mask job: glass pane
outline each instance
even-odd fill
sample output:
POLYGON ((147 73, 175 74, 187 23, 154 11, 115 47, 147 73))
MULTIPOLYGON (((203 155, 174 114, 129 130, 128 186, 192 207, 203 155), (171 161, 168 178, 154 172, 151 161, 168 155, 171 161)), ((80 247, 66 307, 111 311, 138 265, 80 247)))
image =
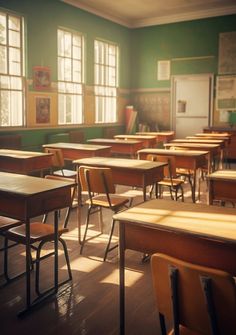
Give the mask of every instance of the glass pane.
POLYGON ((65 67, 64 62, 64 58, 58 57, 58 80, 65 80, 64 75, 64 65, 65 67))
POLYGON ((72 72, 71 63, 71 59, 66 59, 64 60, 65 64, 64 63, 65 67, 65 72, 64 76, 65 74, 64 80, 67 81, 71 81, 72 79, 72 72))
POLYGON ((10 91, 1 91, 0 94, 1 94, 0 105, 0 125, 2 126, 6 126, 10 125, 9 115, 10 105, 10 91))
POLYGON ((74 60, 73 63, 73 81, 76 82, 81 82, 81 65, 80 61, 74 60))
POLYGON ((0 14, 0 44, 6 44, 6 15, 1 13, 0 14))
POLYGON ((59 30, 58 31, 58 54, 59 56, 63 56, 64 54, 64 35, 63 31, 59 30))
POLYGON ((81 36, 75 35, 73 35, 73 45, 78 47, 82 47, 81 46, 82 39, 81 36))
POLYGON ((9 88, 8 89, 10 88, 10 77, 6 76, 0 76, 0 87, 5 89, 9 88))
POLYGON ((22 90, 22 79, 18 77, 11 77, 11 89, 20 90, 22 90))
POLYGON ((7 48, 3 46, 0 46, 0 73, 7 73, 7 48))
POLYGON ((9 29, 16 30, 16 31, 20 31, 20 19, 14 16, 9 16, 9 29))
POLYGON ((16 47, 20 47, 20 33, 18 32, 13 31, 9 31, 9 45, 12 46, 16 47))
POLYGON ((20 50, 18 49, 13 48, 9 48, 9 73, 12 74, 17 75, 21 75, 20 58, 20 50))
POLYGON ((59 92, 65 92, 65 83, 63 82, 59 82, 58 84, 58 88, 59 92))
POLYGON ((65 95, 59 94, 58 101, 58 115, 59 113, 58 118, 59 118, 58 123, 60 124, 64 124, 64 119, 65 103, 65 95))
POLYGON ((109 81, 109 86, 116 86, 116 73, 115 68, 109 68, 109 79, 108 83, 109 81))
POLYGON ((22 113, 22 93, 20 92, 15 91, 11 91, 11 108, 10 112, 11 124, 13 126, 18 126, 22 125, 22 118, 23 114, 22 113))
POLYGON ((67 57, 71 57, 72 43, 72 38, 70 33, 65 33, 64 36, 64 56, 67 57))
POLYGON ((76 46, 73 46, 73 58, 76 59, 80 60, 81 58, 81 48, 76 46))

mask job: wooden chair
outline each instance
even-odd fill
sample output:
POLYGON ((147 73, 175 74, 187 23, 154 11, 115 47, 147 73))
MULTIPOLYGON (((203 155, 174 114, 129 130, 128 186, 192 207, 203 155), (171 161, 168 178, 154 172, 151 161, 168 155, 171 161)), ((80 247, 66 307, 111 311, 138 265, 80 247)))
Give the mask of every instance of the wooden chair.
POLYGON ((166 335, 166 331, 165 318, 172 322, 174 328, 167 334, 176 335, 235 335, 236 321, 235 315, 236 307, 236 289, 234 280, 231 275, 223 271, 193 264, 162 254, 156 253, 151 258, 151 263, 154 292, 157 304, 159 314, 161 330, 162 335, 166 335))
POLYGON ((22 275, 23 274, 19 274, 13 277, 9 277, 8 268, 8 256, 7 258, 8 253, 8 249, 9 249, 18 244, 19 243, 13 243, 10 245, 8 245, 6 236, 5 236, 7 231, 12 228, 20 226, 22 224, 24 224, 21 221, 13 219, 8 217, 2 216, 0 216, 0 235, 3 239, 3 247, 0 248, 0 251, 4 252, 3 272, 4 278, 5 276, 6 283, 8 283, 14 279, 15 279, 22 275))
MULTIPOLYGON (((48 253, 42 256, 41 255, 42 248, 46 243, 54 241, 54 224, 46 223, 47 215, 45 215, 42 221, 38 221, 30 223, 30 241, 31 249, 36 251, 36 260, 32 262, 36 264, 35 283, 35 291, 39 296, 44 294, 48 292, 51 288, 43 292, 40 291, 40 262, 45 259, 51 256, 55 255, 54 251, 48 253)), ((64 220, 63 224, 58 226, 58 240, 62 245, 67 266, 68 274, 68 279, 58 284, 61 285, 72 279, 72 274, 70 266, 69 257, 67 248, 66 243, 61 236, 65 233, 69 231, 67 227, 68 225, 69 218, 73 203, 75 192, 75 183, 71 190, 71 200, 70 205, 67 209, 64 220)), ((11 228, 6 232, 6 236, 7 240, 11 240, 24 245, 26 244, 25 224, 19 226, 11 228)), ((44 178, 58 180, 67 182, 70 179, 51 175, 48 175, 44 178)), ((58 267, 54 270, 58 273, 58 267)), ((54 280, 54 288, 56 284, 54 280)), ((74 181, 72 178, 71 180, 73 183, 74 181)))
POLYGON ((63 177, 76 179, 77 175, 77 172, 72 170, 66 169, 64 168, 65 164, 65 163, 62 150, 58 148, 47 148, 47 147, 43 149, 47 153, 51 153, 53 154, 52 161, 53 169, 52 174, 61 177, 63 177))
POLYGON ((171 199, 177 201, 180 197, 184 202, 184 195, 183 188, 184 180, 177 178, 176 173, 175 157, 173 156, 159 155, 147 155, 147 159, 152 161, 156 161, 168 163, 168 165, 164 167, 164 176, 163 180, 159 181, 158 184, 159 193, 159 197, 162 197, 163 193, 163 189, 164 187, 168 187, 170 191, 171 199), (180 194, 177 193, 180 191, 180 194), (173 195, 174 192, 174 197, 173 195))
MULTIPOLYGON (((102 223, 102 208, 110 209, 112 212, 116 213, 126 206, 129 202, 129 198, 125 197, 115 194, 115 188, 112 177, 112 172, 110 168, 99 168, 95 167, 79 166, 79 180, 80 186, 82 191, 87 191, 89 196, 85 203, 89 206, 88 207, 85 230, 81 246, 80 253, 81 255, 86 241, 86 237, 89 224, 89 217, 93 214, 99 212, 100 214, 100 220, 102 223)), ((108 243, 105 252, 103 261, 105 261, 107 257, 107 253, 119 246, 117 245, 110 247, 115 224, 115 220, 112 220, 108 243)), ((101 231, 102 233, 102 226, 101 231)))

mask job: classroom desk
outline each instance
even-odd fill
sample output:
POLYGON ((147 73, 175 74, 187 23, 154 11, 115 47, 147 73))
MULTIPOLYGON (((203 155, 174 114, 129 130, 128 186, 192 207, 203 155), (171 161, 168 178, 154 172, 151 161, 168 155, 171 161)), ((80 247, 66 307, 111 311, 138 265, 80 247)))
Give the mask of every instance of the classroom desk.
POLYGON ((176 150, 168 149, 170 150, 162 149, 156 149, 152 148, 154 149, 143 149, 139 151, 138 152, 138 157, 141 159, 146 159, 147 155, 150 154, 173 156, 175 157, 176 165, 177 168, 181 168, 194 171, 193 172, 192 195, 192 199, 194 203, 196 199, 195 192, 196 194, 196 188, 197 170, 206 166, 206 157, 210 154, 206 151, 202 151, 184 150, 176 150))
POLYGON ((99 157, 93 157, 89 158, 74 160, 73 163, 77 165, 77 168, 82 165, 90 166, 103 167, 107 167, 112 169, 112 173, 114 182, 116 184, 134 187, 141 187, 143 190, 143 200, 146 201, 146 187, 155 183, 163 179, 164 166, 168 164, 164 163, 156 162, 151 162, 146 160, 132 159, 115 158, 99 157))
POLYGON ((173 140, 175 136, 175 132, 173 131, 165 131, 161 132, 136 132, 137 135, 147 135, 156 136, 157 143, 158 142, 162 142, 166 143, 171 141, 173 140))
POLYGON ((23 221, 26 225, 26 244, 25 248, 26 252, 26 302, 25 310, 20 313, 20 315, 30 310, 48 296, 45 296, 41 299, 31 301, 31 274, 30 268, 31 264, 30 235, 30 219, 54 210, 55 243, 54 244, 55 252, 54 265, 56 289, 49 292, 50 295, 57 293, 58 287, 58 274, 56 270, 58 267, 58 217, 57 210, 69 206, 71 199, 71 187, 73 183, 69 182, 40 178, 10 173, 0 172, 0 214, 23 221))
POLYGON ((164 253, 188 262, 192 262, 201 265, 221 269, 230 273, 234 276, 236 275, 236 210, 231 208, 224 208, 217 206, 211 206, 199 204, 194 204, 178 202, 160 199, 154 199, 146 202, 114 215, 113 218, 119 222, 119 255, 120 263, 119 267, 120 293, 120 335, 125 335, 125 250, 129 249, 145 253, 152 254, 157 252, 164 253))
POLYGON ((62 143, 58 143, 48 144, 43 145, 43 148, 50 148, 61 149, 63 153, 64 159, 68 160, 72 160, 89 157, 99 156, 106 157, 110 156, 111 147, 109 146, 105 146, 88 144, 68 143, 60 142, 62 143))
POLYGON ((93 139, 87 140, 88 143, 100 145, 107 145, 111 147, 111 154, 117 155, 128 155, 132 158, 135 158, 136 154, 138 150, 142 149, 143 145, 144 144, 140 141, 134 140, 128 140, 130 141, 124 140, 98 138, 93 139))
POLYGON ((217 144, 201 143, 178 143, 172 142, 164 144, 165 148, 168 149, 172 147, 183 148, 185 148, 191 150, 209 151, 208 158, 208 171, 212 172, 212 171, 214 168, 214 164, 213 164, 216 157, 220 156, 221 151, 220 147, 221 146, 217 144))
POLYGON ((0 149, 0 171, 7 172, 23 174, 28 174, 39 171, 41 172, 45 169, 50 169, 52 165, 52 154, 48 153, 31 152, 27 151, 16 150, 0 149))
POLYGON ((157 141, 156 140, 156 136, 146 135, 127 135, 123 134, 125 135, 115 135, 114 137, 115 139, 132 140, 137 140, 143 142, 143 147, 148 148, 152 147, 151 148, 156 146, 157 141))
POLYGON ((220 149, 220 162, 219 167, 222 168, 223 166, 224 155, 225 143, 223 140, 216 139, 212 140, 204 139, 205 138, 199 139, 189 139, 185 138, 187 139, 176 139, 171 142, 179 144, 177 143, 192 144, 190 143, 196 144, 194 143, 201 144, 212 144, 219 145, 220 149))
POLYGON ((219 170, 212 173, 207 176, 208 182, 208 203, 212 205, 214 200, 219 200, 224 202, 228 201, 234 203, 235 205, 236 201, 236 171, 234 170, 219 170))

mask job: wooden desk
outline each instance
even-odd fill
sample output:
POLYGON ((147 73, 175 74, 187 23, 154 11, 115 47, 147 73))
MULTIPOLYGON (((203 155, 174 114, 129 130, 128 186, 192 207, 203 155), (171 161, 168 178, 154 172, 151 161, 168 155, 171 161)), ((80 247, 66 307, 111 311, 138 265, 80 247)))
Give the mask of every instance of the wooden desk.
POLYGON ((164 144, 164 145, 166 149, 173 147, 190 149, 191 150, 209 151, 208 158, 208 171, 212 172, 212 171, 214 168, 214 161, 216 157, 220 156, 220 150, 221 152, 220 146, 216 144, 202 143, 179 143, 172 142, 164 144))
POLYGON ((71 160, 72 160, 89 157, 99 156, 106 157, 110 156, 111 148, 110 146, 104 146, 88 144, 69 143, 65 143, 61 142, 63 143, 59 143, 47 144, 43 145, 43 148, 50 148, 61 149, 63 153, 64 159, 71 160))
POLYGON ((161 132, 136 132, 137 135, 147 135, 156 136, 157 143, 158 142, 162 142, 166 143, 171 141, 173 140, 175 136, 175 132, 173 131, 165 131, 161 132))
POLYGON ((26 151, 16 150, 0 149, 0 171, 16 173, 23 174, 29 174, 33 172, 40 171, 51 168, 52 164, 52 154, 48 153, 30 152, 26 151))
POLYGON ((143 145, 144 144, 140 141, 134 140, 128 140, 130 141, 125 140, 107 139, 102 138, 98 138, 94 139, 91 139, 87 141, 88 143, 100 145, 107 145, 111 147, 111 154, 117 155, 128 155, 132 157, 133 158, 135 157, 138 150, 142 149, 143 145))
POLYGON ((212 173, 207 176, 208 182, 208 203, 213 205, 213 201, 216 200, 224 201, 229 201, 233 203, 236 203, 236 171, 234 170, 219 170, 212 173))
POLYGON ((146 160, 132 159, 115 158, 97 157, 90 158, 80 159, 73 161, 78 167, 82 165, 90 166, 103 167, 108 167, 112 169, 113 179, 115 184, 117 184, 135 187, 141 187, 143 190, 143 200, 146 201, 146 187, 155 183, 163 179, 163 174, 164 166, 168 164, 164 163, 156 162, 151 162, 146 160))
POLYGON ((196 188, 197 170, 206 166, 206 157, 208 156, 208 152, 206 151, 198 151, 188 150, 190 151, 182 150, 176 150, 168 149, 170 150, 160 149, 156 149, 152 148, 154 149, 143 149, 137 152, 140 159, 146 159, 147 155, 150 154, 174 156, 176 161, 176 166, 177 168, 181 168, 194 171, 193 172, 192 197, 193 202, 195 202, 196 200, 195 192, 196 194, 196 188))
POLYGON ((164 253, 188 262, 192 262, 201 265, 221 269, 230 273, 234 276, 236 275, 236 210, 234 209, 197 204, 184 203, 159 199, 155 199, 146 202, 119 213, 112 217, 119 222, 119 243, 120 263, 119 267, 120 273, 120 334, 125 335, 125 250, 129 249, 151 254, 157 252, 164 253))
POLYGON ((132 140, 137 140, 143 142, 143 147, 147 148, 154 147, 155 147, 156 143, 156 136, 144 135, 115 135, 114 137, 115 139, 132 140))
MULTIPOLYGON (((26 309, 20 313, 25 313, 41 302, 42 298, 32 302, 31 299, 31 280, 30 267, 31 263, 30 236, 30 219, 51 211, 55 211, 54 216, 55 238, 54 248, 55 247, 54 269, 58 268, 58 221, 57 210, 69 206, 71 199, 71 187, 73 183, 34 177, 16 174, 0 172, 0 214, 17 219, 25 222, 26 226, 26 244, 25 248, 26 252, 26 309)), ((58 274, 55 270, 55 275, 56 289, 49 293, 56 293, 58 288, 58 274)))

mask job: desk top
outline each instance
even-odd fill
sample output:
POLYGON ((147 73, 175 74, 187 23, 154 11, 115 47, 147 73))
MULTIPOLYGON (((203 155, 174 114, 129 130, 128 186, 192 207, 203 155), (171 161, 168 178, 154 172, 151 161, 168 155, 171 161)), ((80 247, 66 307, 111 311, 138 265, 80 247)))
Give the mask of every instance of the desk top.
POLYGON ((166 147, 174 147, 174 146, 178 147, 195 148, 207 148, 207 150, 212 150, 216 149, 220 147, 221 146, 217 144, 203 143, 187 143, 189 142, 182 143, 170 142, 163 145, 166 147))
POLYGON ((136 132, 136 135, 145 135, 156 136, 160 135, 159 136, 163 135, 166 136, 170 136, 175 134, 175 132, 173 131, 162 131, 160 132, 136 132))
POLYGON ((6 158, 6 157, 18 159, 30 159, 38 157, 48 156, 52 156, 52 154, 51 153, 33 152, 28 151, 16 150, 0 149, 0 158, 6 158))
POLYGON ((154 199, 128 209, 117 214, 113 215, 113 219, 124 222, 128 222, 152 229, 167 230, 174 233, 182 233, 193 236, 197 236, 203 238, 212 239, 224 242, 236 244, 236 209, 232 208, 224 208, 216 206, 212 206, 199 204, 184 203, 160 199, 154 199))
POLYGON ((209 132, 207 133, 196 133, 195 136, 208 137, 214 137, 218 138, 223 137, 230 137, 233 135, 231 134, 226 132, 224 133, 215 133, 209 132))
POLYGON ((170 142, 174 143, 172 142, 177 143, 201 143, 199 144, 203 143, 216 144, 222 145, 224 142, 224 140, 220 139, 206 139, 202 137, 203 138, 191 138, 179 139, 175 139, 170 142))
POLYGON ((73 163, 80 165, 85 165, 96 166, 125 169, 132 169, 144 171, 167 165, 166 163, 156 162, 152 162, 147 160, 131 159, 116 158, 96 157, 88 157, 90 158, 78 159, 73 161, 73 163))
POLYGON ((137 152, 138 154, 143 153, 148 154, 152 154, 169 155, 178 156, 193 157, 197 157, 207 155, 208 153, 207 151, 203 151, 185 150, 181 150, 167 149, 169 150, 163 149, 148 148, 146 149, 142 149, 137 152))
POLYGON ((236 170, 218 170, 208 175, 207 178, 211 180, 223 180, 235 182, 236 180, 236 170))
POLYGON ((151 140, 155 139, 156 141, 156 135, 136 135, 138 134, 134 135, 127 135, 123 134, 125 135, 115 135, 114 138, 119 139, 125 139, 123 138, 130 139, 134 139, 147 140, 151 140))
POLYGON ((74 185, 74 183, 70 181, 61 181, 43 178, 27 176, 19 174, 0 172, 0 194, 4 193, 5 194, 12 194, 17 195, 23 197, 31 197, 31 196, 56 189, 58 189, 74 185))
POLYGON ((61 142, 59 143, 52 143, 43 145, 43 148, 48 147, 52 148, 69 149, 79 150, 84 151, 82 150, 91 151, 100 150, 110 148, 109 146, 105 146, 88 144, 69 143, 67 143, 61 142))
POLYGON ((138 144, 142 141, 134 140, 130 140, 128 141, 124 139, 108 139, 100 138, 97 138, 93 139, 87 140, 88 143, 97 143, 112 144, 116 144, 133 145, 138 144))

